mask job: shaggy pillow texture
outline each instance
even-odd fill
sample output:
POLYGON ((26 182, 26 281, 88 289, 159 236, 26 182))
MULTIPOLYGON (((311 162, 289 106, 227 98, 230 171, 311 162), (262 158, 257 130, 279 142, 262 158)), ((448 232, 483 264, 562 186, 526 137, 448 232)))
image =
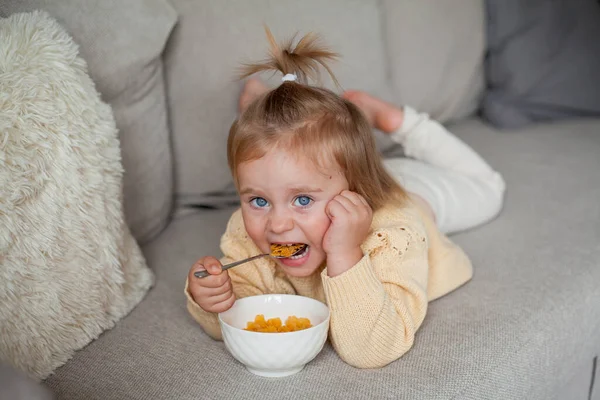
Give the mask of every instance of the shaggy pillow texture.
POLYGON ((80 349, 111 327, 140 301, 153 283, 153 276, 124 220, 122 202, 123 173, 117 131, 111 108, 102 102, 87 72, 86 63, 78 55, 77 45, 59 24, 42 11, 0 18, 0 358, 38 379, 44 379, 80 349))

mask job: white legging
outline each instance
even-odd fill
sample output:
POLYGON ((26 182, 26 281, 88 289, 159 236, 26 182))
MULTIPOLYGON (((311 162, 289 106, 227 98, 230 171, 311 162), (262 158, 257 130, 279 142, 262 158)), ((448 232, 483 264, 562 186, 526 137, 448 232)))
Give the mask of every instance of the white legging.
POLYGON ((408 158, 393 158, 384 160, 384 165, 406 190, 422 197, 432 208, 439 229, 446 234, 465 230, 486 223, 495 217, 502 210, 505 188, 505 183, 501 175, 490 167, 475 151, 435 121, 431 120, 427 114, 417 112, 405 105, 403 123, 399 130, 390 135, 392 139, 403 146, 405 154, 408 158))

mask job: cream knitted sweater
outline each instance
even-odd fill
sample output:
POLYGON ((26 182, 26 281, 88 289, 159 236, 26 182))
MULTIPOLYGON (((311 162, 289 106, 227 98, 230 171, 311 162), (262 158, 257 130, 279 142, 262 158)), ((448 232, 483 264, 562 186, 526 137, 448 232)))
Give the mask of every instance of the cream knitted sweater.
MULTIPOLYGON (((464 252, 438 231, 433 221, 413 203, 402 209, 387 207, 374 213, 371 231, 362 246, 364 256, 353 268, 335 277, 328 277, 324 266, 310 277, 298 278, 286 276, 272 259, 264 258, 229 270, 236 298, 268 293, 296 294, 313 298, 326 303, 331 311, 329 339, 340 357, 350 365, 360 368, 378 368, 396 360, 411 348, 416 333, 426 314, 428 302, 446 294, 468 281, 472 276, 472 266, 464 252)), ((224 256, 221 260, 223 264, 261 253, 246 233, 240 210, 232 215, 221 241, 221 246, 224 256)), ((191 298, 186 281, 185 292, 187 296, 189 312, 210 336, 221 340, 221 333, 216 314, 206 312, 191 298)))

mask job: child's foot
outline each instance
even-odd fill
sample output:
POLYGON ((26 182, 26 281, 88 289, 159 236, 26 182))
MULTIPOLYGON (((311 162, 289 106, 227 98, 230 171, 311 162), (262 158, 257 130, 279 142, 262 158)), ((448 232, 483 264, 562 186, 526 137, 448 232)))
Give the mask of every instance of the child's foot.
POLYGON ((403 119, 403 110, 361 91, 349 90, 344 93, 342 97, 352 102, 361 109, 372 126, 386 133, 393 133, 402 125, 403 119))
POLYGON ((258 79, 256 78, 249 78, 246 82, 244 87, 240 95, 239 102, 239 109, 240 113, 244 111, 252 102, 264 93, 269 90, 267 86, 258 79))

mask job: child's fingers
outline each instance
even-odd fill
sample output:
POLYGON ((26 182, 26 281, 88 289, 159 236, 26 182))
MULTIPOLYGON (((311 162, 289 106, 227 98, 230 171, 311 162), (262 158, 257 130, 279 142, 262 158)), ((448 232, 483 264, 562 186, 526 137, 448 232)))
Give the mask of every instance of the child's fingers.
POLYGON ((221 270, 221 264, 219 260, 214 257, 209 256, 203 257, 196 261, 189 271, 188 278, 190 281, 194 277, 195 279, 194 273, 200 271, 205 270, 212 275, 216 275, 220 274, 221 270))
POLYGON ((330 219, 333 219, 340 216, 344 213, 347 213, 347 211, 343 205, 340 202, 338 198, 340 196, 336 196, 327 204, 326 211, 327 214, 330 219))
POLYGON ((196 262, 191 268, 188 275, 188 284, 190 288, 201 287, 218 288, 225 284, 229 279, 228 271, 222 271, 221 263, 215 257, 203 257, 196 262), (202 271, 205 270, 209 272, 208 276, 201 278, 196 277, 194 274, 199 271, 202 271))
POLYGON ((356 206, 351 200, 346 197, 342 195, 338 195, 333 199, 336 201, 343 207, 343 211, 347 213, 348 214, 355 214, 356 212, 356 206))
POLYGON ((207 256, 198 261, 202 261, 200 264, 204 269, 212 275, 217 275, 221 273, 221 268, 222 266, 219 260, 214 257, 210 256, 207 256))
POLYGON ((367 209, 370 214, 372 214, 373 211, 371 207, 367 201, 364 197, 360 196, 360 198, 361 202, 366 209, 367 209))
POLYGON ((364 204, 361 200, 362 196, 354 192, 348 190, 344 190, 340 195, 340 197, 350 200, 355 206, 361 206, 364 204))
POLYGON ((220 303, 222 303, 226 301, 232 296, 233 292, 229 291, 226 291, 226 292, 213 296, 206 298, 205 303, 207 306, 212 307, 220 303))
POLYGON ((233 292, 233 288, 230 280, 226 275, 226 271, 224 273, 218 276, 210 276, 203 278, 196 278, 195 285, 189 284, 189 290, 192 297, 202 308, 208 311, 208 307, 210 307, 218 302, 223 301, 225 297, 230 296, 233 292), (223 275, 227 279, 222 283, 215 283, 217 279, 221 280, 223 275), (209 282, 209 286, 205 284, 209 282))
POLYGON ((228 271, 224 271, 218 275, 209 275, 205 277, 201 278, 194 277, 195 282, 194 283, 199 286, 210 288, 218 288, 226 284, 229 279, 228 271))
POLYGON ((207 288, 197 288, 195 291, 191 292, 193 298, 204 310, 224 300, 230 296, 232 292, 228 291, 214 295, 209 295, 207 292, 207 288))
MULTIPOLYGON (((369 215, 372 213, 371 207, 368 204, 364 197, 357 193, 345 190, 339 196, 350 201, 354 206, 348 211, 356 211, 358 214, 369 215)), ((345 203, 345 207, 349 206, 348 203, 345 203)), ((342 205, 345 202, 342 200, 342 205)))
POLYGON ((357 196, 358 196, 360 200, 363 205, 370 208, 370 207, 366 199, 362 196, 357 194, 357 196))
MULTIPOLYGON (((232 290, 231 280, 227 279, 224 284, 217 286, 206 286, 196 285, 193 289, 193 294, 199 297, 210 297, 217 296, 232 290)), ((205 278, 201 278, 202 280, 209 279, 213 276, 210 276, 205 278)))
POLYGON ((219 313, 224 312, 228 310, 232 307, 236 300, 236 296, 232 293, 227 299, 210 307, 210 312, 219 313))

